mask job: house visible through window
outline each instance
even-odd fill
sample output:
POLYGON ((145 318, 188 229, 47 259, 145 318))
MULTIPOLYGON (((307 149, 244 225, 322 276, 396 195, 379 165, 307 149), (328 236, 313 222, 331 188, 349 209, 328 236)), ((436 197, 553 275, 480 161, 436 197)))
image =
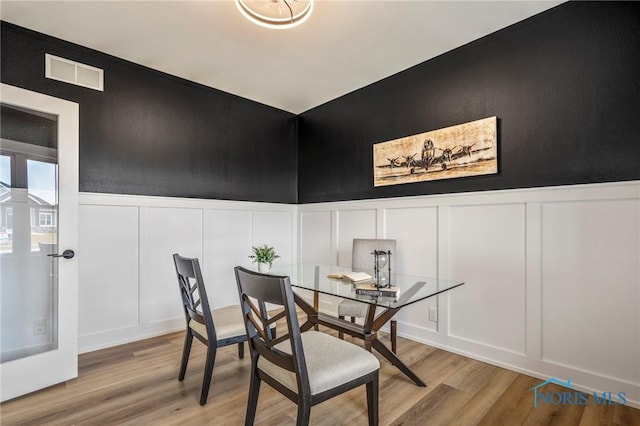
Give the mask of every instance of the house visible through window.
POLYGON ((2 151, 0 157, 0 253, 5 254, 15 253, 16 248, 34 253, 39 252, 42 244, 51 245, 57 242, 57 201, 58 168, 56 161, 57 153, 55 149, 16 141, 2 139, 2 151), (25 217, 28 221, 21 220, 14 223, 14 214, 16 218, 25 217))
POLYGON ((39 226, 42 227, 49 227, 54 226, 54 222, 53 219, 54 215, 53 212, 42 212, 42 210, 39 214, 39 226))

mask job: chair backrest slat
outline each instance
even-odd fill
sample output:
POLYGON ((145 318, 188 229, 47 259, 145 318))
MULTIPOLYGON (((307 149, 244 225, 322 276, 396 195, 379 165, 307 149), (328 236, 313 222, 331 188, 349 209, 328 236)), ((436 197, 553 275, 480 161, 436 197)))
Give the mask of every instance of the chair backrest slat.
POLYGON ((280 343, 289 339, 290 338, 289 333, 285 333, 287 334, 283 334, 275 339, 272 339, 271 342, 271 347, 276 345, 280 343))
POLYGON ((260 307, 258 309, 250 298, 246 298, 245 300, 251 311, 247 319, 251 322, 256 332, 259 333, 262 339, 267 342, 270 342, 271 337, 269 333, 268 320, 268 314, 265 307, 263 303, 258 303, 260 307))
POLYGON ((270 325, 276 322, 281 319, 285 318, 285 312, 284 310, 270 318, 267 322, 268 325, 270 325))

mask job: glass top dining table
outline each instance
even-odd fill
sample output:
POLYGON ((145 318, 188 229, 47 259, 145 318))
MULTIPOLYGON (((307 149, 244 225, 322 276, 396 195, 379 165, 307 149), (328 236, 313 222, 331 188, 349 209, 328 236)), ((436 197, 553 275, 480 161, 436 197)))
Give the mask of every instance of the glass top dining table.
MULTIPOLYGON (((370 296, 355 293, 356 284, 346 279, 329 278, 329 275, 354 272, 349 268, 332 265, 314 264, 304 264, 280 265, 272 267, 269 273, 275 275, 289 276, 292 286, 342 298, 373 304, 380 307, 398 309, 455 288, 465 283, 461 281, 417 276, 403 274, 391 273, 388 281, 390 285, 399 289, 397 297, 379 296, 370 296)), ((374 271, 361 270, 374 277, 374 271)), ((372 278, 371 282, 376 282, 372 278)))
MULTIPOLYGON (((353 272, 350 268, 318 264, 295 264, 273 267, 268 274, 289 277, 291 287, 313 291, 313 305, 294 291, 295 303, 307 314, 307 319, 300 327, 301 331, 324 326, 338 331, 339 335, 347 334, 363 340, 368 351, 374 349, 401 371, 418 386, 427 386, 398 356, 378 339, 377 333, 401 308, 448 291, 463 285, 463 281, 449 280, 390 273, 388 279, 389 284, 400 289, 396 296, 373 296, 357 294, 355 284, 348 280, 340 280, 328 277, 329 275, 353 272), (318 311, 318 294, 325 294, 368 304, 367 312, 361 324, 354 323, 327 313, 318 311)), ((374 276, 373 271, 359 271, 374 276)))

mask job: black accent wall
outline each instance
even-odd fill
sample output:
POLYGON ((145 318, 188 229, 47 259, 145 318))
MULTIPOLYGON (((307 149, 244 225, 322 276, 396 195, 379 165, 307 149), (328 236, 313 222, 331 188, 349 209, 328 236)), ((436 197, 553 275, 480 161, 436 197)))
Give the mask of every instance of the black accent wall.
POLYGON ((299 202, 303 203, 533 187, 640 179, 640 2, 569 2, 414 67, 301 114, 299 125, 299 202), (499 174, 373 188, 372 144, 484 118, 498 116, 499 174))
POLYGON ((293 114, 159 72, 89 49, 7 23, 1 22, 1 79, 4 83, 78 102, 80 111, 80 191, 110 193, 292 203, 297 203, 297 117, 293 114), (105 71, 104 93, 44 78, 44 52, 101 68, 105 71))
POLYGON ((304 203, 633 180, 640 178, 640 2, 569 2, 299 115, 295 115, 169 75, 8 23, 1 22, 1 82, 75 101, 80 105, 80 191, 292 203, 304 203), (493 116, 498 116, 499 174, 373 188, 372 146, 376 143, 493 116), (44 52, 105 69, 105 92, 100 92, 44 78, 44 52))

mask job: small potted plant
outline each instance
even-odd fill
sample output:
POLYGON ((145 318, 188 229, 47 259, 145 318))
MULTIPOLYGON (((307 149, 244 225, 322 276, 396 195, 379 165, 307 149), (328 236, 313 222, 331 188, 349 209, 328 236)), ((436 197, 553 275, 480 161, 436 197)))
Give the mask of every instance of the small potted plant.
POLYGON ((274 260, 281 256, 277 255, 274 248, 265 244, 265 245, 257 247, 252 246, 253 254, 248 257, 253 259, 252 263, 258 263, 258 268, 259 272, 264 273, 268 272, 270 269, 274 260))

